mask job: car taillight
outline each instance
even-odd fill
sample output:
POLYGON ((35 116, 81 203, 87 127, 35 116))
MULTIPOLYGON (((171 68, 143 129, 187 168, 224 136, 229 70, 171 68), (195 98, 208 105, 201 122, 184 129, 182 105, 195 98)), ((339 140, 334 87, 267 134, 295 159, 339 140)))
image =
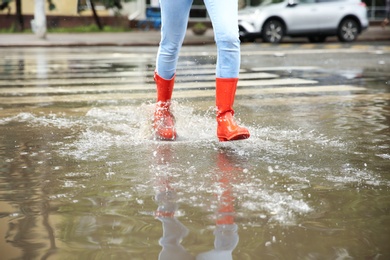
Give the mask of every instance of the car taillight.
POLYGON ((364 2, 360 2, 359 5, 363 7, 366 7, 366 3, 364 2))

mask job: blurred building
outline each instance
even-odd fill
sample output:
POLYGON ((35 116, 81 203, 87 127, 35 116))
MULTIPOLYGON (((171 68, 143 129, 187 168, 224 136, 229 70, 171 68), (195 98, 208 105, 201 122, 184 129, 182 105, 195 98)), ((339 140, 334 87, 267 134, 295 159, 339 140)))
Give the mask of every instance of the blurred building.
MULTIPOLYGON (((92 9, 90 0, 51 0, 55 5, 55 9, 51 10, 47 7, 47 23, 48 27, 61 27, 84 26, 94 24, 92 9)), ((119 26, 127 26, 136 27, 139 21, 148 19, 146 10, 151 8, 158 9, 159 0, 134 0, 130 2, 122 3, 123 7, 121 10, 111 9, 107 9, 98 1, 94 1, 96 10, 104 25, 119 26)), ((385 15, 385 0, 362 0, 368 5, 368 16, 371 21, 382 21, 385 15)), ((210 22, 203 0, 194 0, 192 8, 190 12, 190 23, 199 22, 210 22)), ((5 28, 10 28, 15 23, 16 5, 16 0, 10 1, 9 8, 0 10, 0 29, 5 28)), ((20 0, 21 4, 21 10, 24 17, 25 28, 29 28, 31 20, 34 14, 34 0, 20 0)), ((243 8, 247 6, 258 6, 263 0, 238 0, 239 4, 239 8, 243 8)), ((10 0, 0 0, 1 4, 10 0)))

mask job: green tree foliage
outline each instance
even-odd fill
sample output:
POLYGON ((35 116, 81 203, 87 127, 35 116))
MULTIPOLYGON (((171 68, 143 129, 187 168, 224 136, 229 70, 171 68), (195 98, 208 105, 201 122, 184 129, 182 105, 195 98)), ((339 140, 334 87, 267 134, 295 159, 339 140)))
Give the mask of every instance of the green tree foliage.
MULTIPOLYGON (((123 8, 122 3, 125 2, 130 2, 134 0, 90 0, 94 18, 96 23, 100 30, 104 29, 103 28, 99 18, 95 9, 95 4, 100 4, 104 6, 108 9, 112 8, 116 8, 119 10, 123 8)), ((19 31, 23 31, 24 29, 23 13, 21 12, 22 8, 21 6, 22 4, 21 0, 0 0, 0 10, 8 9, 10 12, 10 9, 9 4, 13 1, 15 1, 16 5, 16 21, 17 27, 19 31)), ((56 8, 54 2, 53 4, 53 0, 47 0, 49 10, 53 10, 56 8)))
POLYGON ((115 8, 122 9, 122 2, 129 2, 134 0, 91 0, 91 2, 98 2, 105 6, 107 9, 111 8, 115 8))
MULTIPOLYGON (((19 31, 24 31, 24 21, 22 11, 22 4, 21 0, 15 0, 16 8, 16 29, 19 31)), ((8 15, 10 12, 10 3, 14 0, 1 0, 0 3, 0 10, 8 9, 8 15)), ((55 6, 52 0, 47 0, 49 6, 49 10, 54 10, 55 8, 55 6)))
POLYGON ((106 9, 114 8, 121 9, 122 9, 122 2, 129 2, 134 0, 90 0, 91 7, 93 14, 94 19, 96 24, 100 30, 103 30, 103 26, 97 13, 95 8, 95 4, 100 4, 104 5, 106 9))
POLYGON ((9 5, 9 3, 13 0, 4 0, 0 1, 0 11, 6 9, 10 10, 9 5))
MULTIPOLYGON (((0 3, 0 10, 9 9, 9 4, 14 0, 1 0, 0 3)), ((55 6, 53 2, 51 1, 53 0, 47 0, 49 6, 49 10, 54 10, 55 8, 55 6)))
POLYGON ((53 0, 47 0, 49 7, 49 9, 50 11, 55 9, 55 4, 51 1, 53 0))

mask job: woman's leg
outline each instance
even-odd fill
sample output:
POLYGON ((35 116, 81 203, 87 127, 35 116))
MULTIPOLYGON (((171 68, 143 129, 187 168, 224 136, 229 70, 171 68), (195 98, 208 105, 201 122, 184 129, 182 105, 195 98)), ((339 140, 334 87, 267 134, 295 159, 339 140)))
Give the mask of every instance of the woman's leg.
POLYGON ((156 139, 169 140, 175 140, 177 136, 175 128, 175 120, 170 108, 172 94, 174 85, 176 68, 180 49, 184 39, 187 27, 189 12, 192 4, 192 0, 160 0, 162 25, 161 32, 161 39, 157 55, 156 68, 154 77, 157 89, 157 102, 154 114, 153 123, 153 127, 156 139))
POLYGON ((207 9, 212 22, 217 48, 217 57, 216 78, 237 78, 239 73, 240 63, 240 44, 238 26, 238 0, 204 0, 207 9))
POLYGON ((238 26, 238 0, 204 0, 212 22, 217 48, 216 85, 217 127, 217 136, 220 141, 226 141, 239 140, 249 138, 250 134, 247 128, 237 125, 233 117, 234 113, 233 106, 238 79, 240 64, 240 46, 238 26))
POLYGON ((183 42, 186 33, 190 9, 192 4, 192 0, 160 0, 161 16, 162 23, 161 32, 161 39, 157 55, 156 67, 156 71, 158 75, 165 79, 171 79, 175 75, 179 52, 183 42))

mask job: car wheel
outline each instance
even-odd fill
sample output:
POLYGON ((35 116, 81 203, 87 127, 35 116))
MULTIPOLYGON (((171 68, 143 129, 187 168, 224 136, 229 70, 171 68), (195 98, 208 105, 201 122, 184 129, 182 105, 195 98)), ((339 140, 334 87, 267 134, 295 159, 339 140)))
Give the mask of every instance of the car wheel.
POLYGON ((310 36, 309 38, 308 36, 309 42, 314 43, 321 43, 325 42, 327 37, 325 36, 310 36))
POLYGON ((278 20, 268 20, 264 25, 262 29, 262 37, 265 42, 274 43, 280 43, 284 35, 284 26, 282 22, 278 20))
POLYGON ((340 24, 338 30, 338 39, 342 42, 351 42, 356 40, 359 32, 359 26, 357 22, 353 19, 347 18, 348 19, 344 19, 340 24))

